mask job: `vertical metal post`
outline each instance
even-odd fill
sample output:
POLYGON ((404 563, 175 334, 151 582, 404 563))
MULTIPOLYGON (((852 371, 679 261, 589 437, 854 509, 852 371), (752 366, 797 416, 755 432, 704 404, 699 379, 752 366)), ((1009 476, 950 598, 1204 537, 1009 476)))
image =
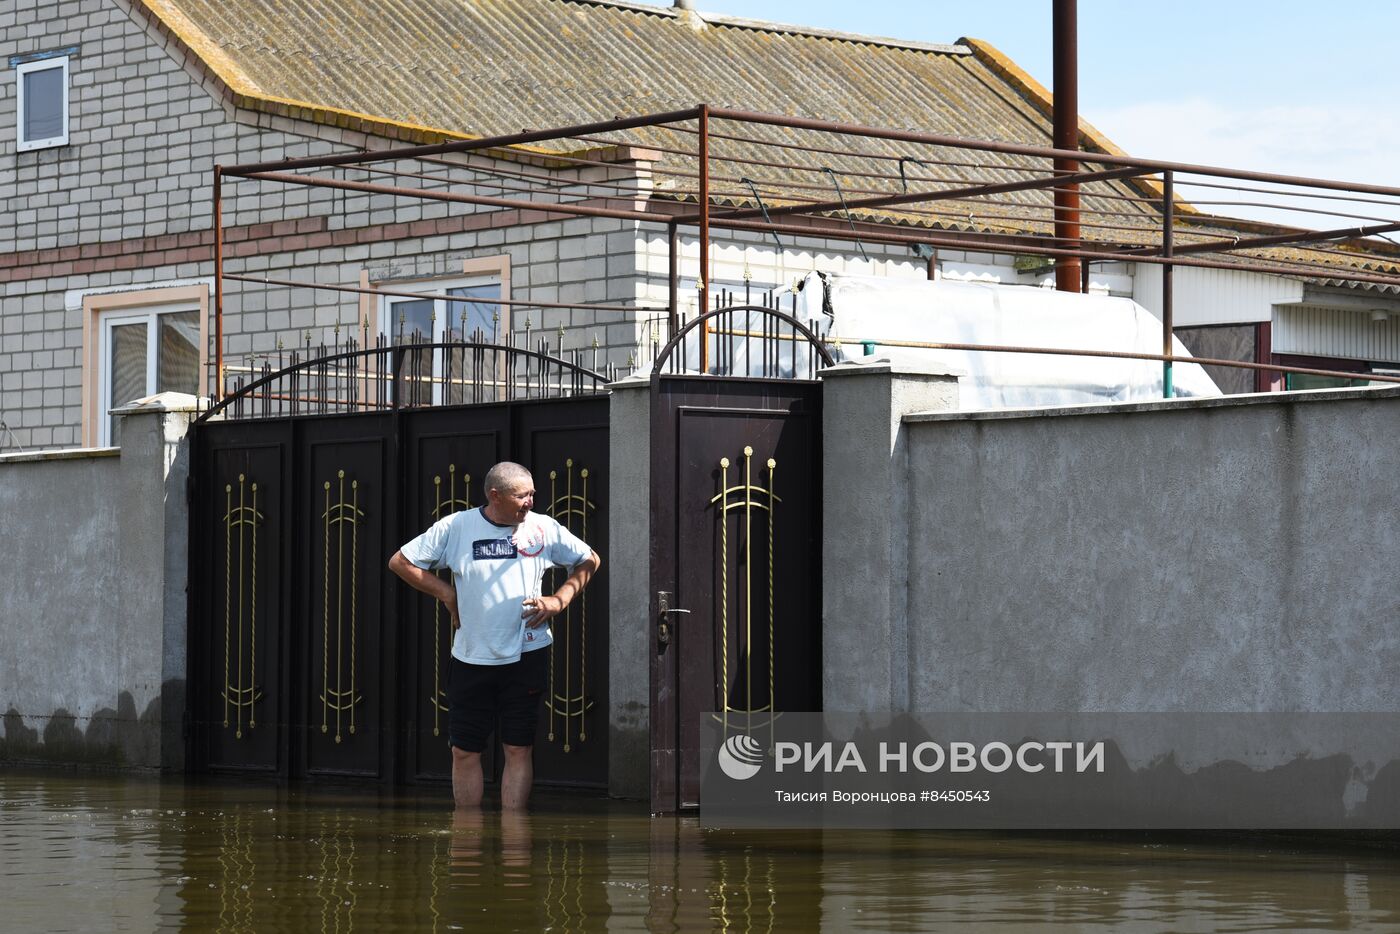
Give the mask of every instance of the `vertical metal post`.
POLYGON ((391 345, 390 352, 390 366, 391 370, 390 377, 390 409, 398 409, 400 405, 400 394, 399 390, 401 369, 404 361, 404 349, 400 340, 391 345))
POLYGON ((217 164, 214 166, 213 185, 213 201, 214 271, 215 351, 216 357, 214 383, 212 395, 216 402, 223 398, 223 244, 222 221, 222 166, 217 164))
POLYGON ((669 244, 669 254, 668 258, 669 268, 668 327, 668 340, 679 331, 679 313, 678 298, 679 276, 679 242, 678 225, 674 220, 668 224, 669 244))
MULTIPOLYGON (((701 104, 699 108, 698 126, 699 134, 699 199, 700 203, 698 309, 701 316, 709 311, 708 295, 710 226, 709 219, 709 109, 707 104, 701 104)), ((707 373, 709 368, 708 340, 710 331, 709 321, 702 322, 700 349, 700 373, 707 373)))
MULTIPOLYGON (((1079 150, 1077 92, 1077 17, 1076 0, 1053 0, 1053 143, 1056 149, 1079 150)), ((1079 248, 1080 226, 1080 195, 1078 184, 1054 187, 1054 227, 1057 244, 1062 250, 1079 248)), ((1061 291, 1080 292, 1080 259, 1076 257, 1058 257, 1056 261, 1056 288, 1061 291)), ((1053 165, 1058 175, 1078 172, 1078 160, 1056 158, 1053 165)))
POLYGON ((937 250, 930 248, 929 254, 927 260, 927 265, 926 272, 928 281, 934 281, 937 277, 937 263, 938 261, 937 250))
MULTIPOLYGON (((1273 363, 1271 344, 1271 322, 1261 322, 1255 326, 1255 351, 1253 362, 1264 364, 1273 363)), ((1286 387, 1285 376, 1282 372, 1261 371, 1255 371, 1255 392, 1270 392, 1282 390, 1286 387)))
MULTIPOLYGON (((1173 332, 1173 265, 1169 262, 1162 267, 1162 301, 1163 355, 1172 356, 1173 332)), ((1163 258, 1171 259, 1173 252, 1174 196, 1173 192, 1174 176, 1172 171, 1168 170, 1163 173, 1164 182, 1163 189, 1164 206, 1163 211, 1163 258)), ((1169 360, 1163 362, 1163 398, 1173 398, 1173 363, 1169 360)))

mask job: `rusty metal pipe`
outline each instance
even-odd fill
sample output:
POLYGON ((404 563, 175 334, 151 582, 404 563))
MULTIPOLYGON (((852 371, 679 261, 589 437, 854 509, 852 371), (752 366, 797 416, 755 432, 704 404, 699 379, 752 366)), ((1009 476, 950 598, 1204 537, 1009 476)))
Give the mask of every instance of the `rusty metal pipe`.
MULTIPOLYGON (((1133 177, 1144 173, 1132 168, 1122 168, 1110 170, 1039 178, 928 192, 916 192, 852 200, 847 202, 831 201, 769 207, 768 216, 836 211, 846 209, 875 208, 981 196, 1047 188, 1053 188, 1058 192, 1059 186, 1076 184, 1081 181, 1105 181, 1133 177)), ((715 215, 726 218, 744 218, 762 216, 762 212, 754 208, 715 215)), ((693 223, 694 219, 682 217, 681 223, 693 223)))
MULTIPOLYGON (((926 231, 901 234, 868 227, 860 233, 864 239, 874 242, 910 245, 920 243, 935 247, 996 252, 1016 251, 1028 254, 1049 256, 1070 255, 1088 259, 1118 262, 1165 265, 1170 261, 1161 257, 1092 250, 1070 250, 1036 245, 1033 238, 1023 236, 1013 240, 990 240, 971 237, 961 238, 935 236, 926 231)), ((1324 267, 1296 267, 1215 261, 1180 257, 1170 259, 1174 265, 1295 276, 1313 277, 1324 276, 1351 281, 1400 286, 1400 276, 1378 276, 1324 267)), ((770 230, 813 238, 840 238, 840 228, 734 220, 716 217, 711 226, 765 232, 770 230)))
POLYGON ((665 223, 669 221, 669 216, 633 210, 603 208, 580 204, 545 202, 457 194, 448 192, 436 192, 370 183, 270 172, 260 172, 241 176, 246 178, 285 183, 431 200, 567 214, 665 223))
POLYGON ((513 300, 497 298, 484 298, 448 295, 444 293, 418 292, 350 286, 233 274, 225 274, 224 278, 253 283, 293 288, 305 288, 345 293, 379 295, 426 300, 438 300, 456 303, 490 304, 517 307, 528 307, 626 312, 655 311, 660 309, 631 306, 513 300))
POLYGON ((1052 158, 1059 157, 1077 161, 1088 156, 1087 161, 1107 165, 1132 166, 1156 172, 1173 170, 1179 173, 1223 177, 1235 179, 1365 193, 1400 196, 1400 187, 1352 183, 1325 179, 1238 170, 1215 166, 1138 158, 1102 153, 1087 154, 1079 151, 991 141, 980 141, 939 134, 883 129, 856 124, 833 122, 725 108, 711 107, 711 120, 723 119, 846 135, 920 143, 981 151, 1052 158))
POLYGON ((677 224, 673 221, 668 228, 668 329, 669 335, 674 335, 679 327, 679 233, 677 224))
POLYGON ((696 108, 539 131, 524 131, 520 133, 440 144, 296 159, 240 165, 226 168, 224 174, 241 176, 273 170, 337 166, 366 162, 420 158, 424 156, 497 148, 578 136, 582 134, 617 131, 695 119, 699 113, 696 108))
POLYGON ((1400 222, 1371 225, 1367 227, 1339 228, 1325 231, 1310 231, 1301 233, 1276 235, 1228 241, 1221 240, 1175 247, 1175 255, 1235 250, 1278 245, 1310 243, 1346 238, 1361 238, 1400 230, 1400 222))
MULTIPOLYGON (((225 175, 240 175, 274 169, 320 167, 392 159, 412 159, 445 153, 505 147, 523 143, 672 123, 697 118, 699 108, 577 126, 433 145, 233 166, 224 168, 225 175)), ((824 131, 840 134, 907 141, 989 152, 1048 157, 1082 158, 1084 153, 1028 145, 982 141, 944 135, 903 131, 726 108, 709 107, 710 118, 824 131)), ((1217 166, 1135 158, 1095 152, 1090 161, 1110 165, 1135 166, 1152 172, 1172 169, 1184 174, 1195 174, 1297 186, 1301 185, 1343 191, 1400 196, 1400 187, 1359 184, 1318 178, 1236 170, 1217 166)), ((835 153, 815 147, 792 147, 788 147, 835 153)), ((559 158, 569 158, 564 152, 559 158)))
MULTIPOLYGON (((426 192, 420 189, 377 186, 373 191, 400 196, 454 201, 462 200, 494 206, 510 206, 544 210, 555 209, 563 213, 597 214, 601 216, 635 219, 636 212, 628 213, 623 209, 601 208, 564 203, 562 208, 555 202, 517 201, 509 199, 492 199, 485 196, 464 196, 426 192)), ((373 183, 342 182, 305 176, 280 177, 272 173, 260 173, 249 178, 265 178, 286 183, 342 187, 367 186, 373 183)), ((1240 241, 1234 248, 1252 245, 1265 245, 1269 242, 1306 242, 1311 239, 1324 239, 1325 233, 1321 235, 1290 237, 1275 241, 1240 241)), ((1368 235, 1372 228, 1343 228, 1333 233, 1339 236, 1368 235)), ((769 209, 771 213, 798 213, 816 210, 811 206, 798 206, 769 209)), ((933 194, 927 200, 974 196, 978 193, 970 189, 966 192, 933 194)), ((1104 180, 1114 177, 1108 173, 1093 173, 1094 179, 1104 180)), ((753 212, 734 212, 726 216, 734 217, 754 216, 753 212)), ((1204 245, 1189 247, 1191 253, 1208 251, 1204 245)), ((1380 224, 1374 232, 1384 232, 1396 228, 1380 224)), ((1121 170, 1125 178, 1143 173, 1130 170, 1121 170)), ((686 215, 681 221, 695 223, 695 215, 686 215)), ((1098 225, 1107 229, 1136 229, 1127 227, 1098 225)), ((652 214, 644 220, 661 222, 660 218, 652 214)), ((1044 187, 1044 183, 1035 183, 1028 187, 1044 187)), ((865 202, 851 202, 852 206, 859 206, 865 202)), ((673 215, 667 214, 664 219, 669 222, 673 215)), ((990 190, 981 194, 993 193, 990 186, 983 186, 990 190)), ((1227 241, 1215 241, 1223 245, 1227 241)), ((412 173, 401 173, 412 177, 412 173)), ((799 186, 816 188, 821 186, 799 186)))
MULTIPOLYGON (((1053 0, 1053 145, 1060 150, 1079 150, 1077 58, 1077 0, 1053 0)), ((1058 245, 1070 248, 1078 247, 1081 233, 1079 223, 1080 196, 1077 184, 1054 188, 1055 218, 1055 235, 1058 245)), ((1080 260, 1076 257, 1060 257, 1056 259, 1056 288, 1061 291, 1080 292, 1080 260)), ((1056 171, 1074 173, 1079 169, 1079 161, 1057 157, 1054 164, 1056 171)))
POLYGON ((871 342, 886 347, 984 352, 1094 357, 1151 361, 1160 361, 1166 364, 1177 363, 1195 363, 1204 366, 1221 366, 1271 372, 1283 372, 1356 379, 1361 378, 1377 382, 1400 383, 1400 376, 1330 370, 1199 357, 1182 357, 1164 354, 1067 348, 1047 348, 1023 346, 888 340, 862 341, 858 338, 846 338, 850 344, 871 342))
POLYGON ((223 268, 222 181, 222 166, 215 164, 214 169, 212 192, 212 220, 214 233, 215 351, 216 359, 214 385, 212 395, 217 402, 223 397, 223 281, 224 277, 223 268))
MULTIPOLYGON (((1173 297, 1174 265, 1169 261, 1162 267, 1162 325, 1163 355, 1172 354, 1173 324, 1173 297)), ((1165 172, 1163 179, 1163 229, 1162 252, 1164 258, 1169 260, 1173 257, 1174 185, 1174 172, 1165 172)), ((1172 363, 1168 361, 1163 363, 1163 398, 1173 398, 1173 378, 1172 363)))
MULTIPOLYGON (((391 159, 411 159, 445 153, 507 147, 524 143, 678 122, 698 118, 698 108, 643 116, 629 119, 426 146, 242 165, 224 168, 225 175, 242 175, 275 169, 321 167, 391 159)), ((856 124, 824 121, 729 108, 709 107, 709 118, 821 131, 836 134, 903 141, 1006 154, 1081 159, 1085 153, 1021 144, 971 140, 947 135, 883 129, 856 124)), ((1094 152, 1090 161, 1107 165, 1133 166, 1150 171, 1174 170, 1180 173, 1363 193, 1400 196, 1400 187, 1352 183, 1326 179, 1237 170, 1216 166, 1145 159, 1094 152)))
MULTIPOLYGON (((700 185, 698 309, 702 316, 709 311, 708 295, 710 271, 709 266, 710 213, 709 170, 709 107, 703 103, 699 109, 699 149, 700 185)), ((708 338, 710 331, 709 320, 705 318, 701 335, 700 352, 700 369, 702 373, 708 372, 708 338)))

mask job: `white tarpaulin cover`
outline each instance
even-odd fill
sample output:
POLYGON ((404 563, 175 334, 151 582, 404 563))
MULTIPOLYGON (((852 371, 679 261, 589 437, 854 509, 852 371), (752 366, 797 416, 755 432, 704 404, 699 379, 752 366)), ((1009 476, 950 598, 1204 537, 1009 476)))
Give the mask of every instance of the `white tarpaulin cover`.
MULTIPOLYGON (((1161 353, 1162 322, 1131 299, 1061 292, 1042 288, 978 283, 829 275, 813 272, 804 281, 798 302, 798 316, 811 326, 820 321, 833 340, 840 340, 840 359, 859 359, 865 352, 864 342, 875 342, 875 353, 896 359, 905 356, 936 362, 967 373, 960 383, 961 409, 983 409, 1162 399, 1162 362, 1098 357, 883 347, 881 340, 1161 353)), ((1175 364, 1172 370, 1175 397, 1219 395, 1219 390, 1199 364, 1175 364)), ((1173 340, 1173 355, 1190 356, 1179 340, 1173 340)))

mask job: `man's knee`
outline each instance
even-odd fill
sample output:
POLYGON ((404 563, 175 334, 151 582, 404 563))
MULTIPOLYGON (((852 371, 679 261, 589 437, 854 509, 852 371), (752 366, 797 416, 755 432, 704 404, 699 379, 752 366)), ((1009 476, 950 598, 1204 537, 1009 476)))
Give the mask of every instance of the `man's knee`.
POLYGON ((508 759, 527 758, 531 757, 533 746, 519 746, 503 743, 501 744, 505 755, 508 759))
POLYGON ((465 763, 480 759, 482 753, 469 751, 453 745, 452 750, 452 754, 454 762, 461 762, 465 763))

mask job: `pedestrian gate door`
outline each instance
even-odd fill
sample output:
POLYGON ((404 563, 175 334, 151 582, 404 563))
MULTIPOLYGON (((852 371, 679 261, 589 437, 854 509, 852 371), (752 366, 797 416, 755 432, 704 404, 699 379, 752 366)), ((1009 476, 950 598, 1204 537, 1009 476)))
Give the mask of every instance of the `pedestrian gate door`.
POLYGON ((703 715, 757 728, 782 711, 820 710, 820 597, 821 383, 814 378, 818 365, 832 361, 814 335, 792 317, 767 308, 745 306, 710 313, 695 320, 660 354, 652 375, 652 584, 655 620, 651 671, 652 807, 662 812, 699 804, 699 730, 703 715), (686 373, 687 364, 698 361, 701 342, 709 342, 714 360, 702 373, 686 373))

